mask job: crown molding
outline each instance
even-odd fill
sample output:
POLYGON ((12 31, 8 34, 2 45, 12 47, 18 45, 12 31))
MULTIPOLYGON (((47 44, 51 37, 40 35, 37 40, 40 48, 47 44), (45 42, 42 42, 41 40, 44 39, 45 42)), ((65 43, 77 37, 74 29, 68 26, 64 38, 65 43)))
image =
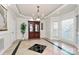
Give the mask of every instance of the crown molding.
POLYGON ((66 5, 63 5, 58 8, 57 8, 46 16, 43 18, 45 19, 52 16, 54 14, 58 11, 67 6, 68 6, 68 4, 64 4, 66 5))

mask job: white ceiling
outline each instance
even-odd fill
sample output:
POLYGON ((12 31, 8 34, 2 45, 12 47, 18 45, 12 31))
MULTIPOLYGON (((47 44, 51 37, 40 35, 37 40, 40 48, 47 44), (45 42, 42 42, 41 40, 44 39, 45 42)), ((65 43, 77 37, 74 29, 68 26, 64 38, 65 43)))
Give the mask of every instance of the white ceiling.
MULTIPOLYGON (((52 16, 52 17, 60 16, 61 15, 67 13, 75 9, 77 6, 76 4, 39 4, 40 7, 39 9, 41 10, 39 11, 40 18, 44 17, 45 18, 46 17, 46 18, 52 16)), ((16 6, 14 3, 13 5, 10 5, 10 7, 11 9, 14 10, 15 13, 18 13, 18 10, 19 10, 19 11, 21 14, 20 14, 22 16, 22 15, 26 17, 29 16, 29 17, 35 17, 36 18, 37 17, 37 6, 38 6, 38 4, 17 4, 16 6), (17 9, 18 9, 18 10, 17 9)))
POLYGON ((63 5, 61 4, 18 4, 17 7, 19 9, 20 13, 26 16, 37 17, 37 6, 40 6, 39 10, 39 14, 40 18, 41 18, 49 14, 54 11, 61 6, 63 5))

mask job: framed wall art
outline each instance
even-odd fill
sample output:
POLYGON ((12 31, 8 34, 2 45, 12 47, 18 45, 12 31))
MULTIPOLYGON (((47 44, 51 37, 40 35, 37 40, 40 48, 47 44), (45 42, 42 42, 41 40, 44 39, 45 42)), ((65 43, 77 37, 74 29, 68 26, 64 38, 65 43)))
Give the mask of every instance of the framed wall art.
POLYGON ((43 23, 41 23, 41 30, 43 30, 43 23))
POLYGON ((7 31, 7 10, 4 6, 0 4, 0 31, 7 31))

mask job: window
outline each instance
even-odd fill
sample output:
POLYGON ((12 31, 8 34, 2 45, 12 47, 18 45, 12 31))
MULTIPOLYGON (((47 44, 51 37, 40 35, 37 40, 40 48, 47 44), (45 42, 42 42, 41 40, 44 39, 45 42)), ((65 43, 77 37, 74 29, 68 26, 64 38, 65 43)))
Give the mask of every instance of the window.
POLYGON ((68 39, 72 40, 73 39, 73 35, 72 37, 73 34, 74 36, 73 31, 74 19, 66 19, 68 20, 63 20, 62 23, 62 37, 65 39, 67 39, 70 40, 68 39))
POLYGON ((54 30, 58 30, 58 22, 54 22, 54 30))
POLYGON ((56 36, 57 38, 58 34, 58 22, 53 22, 53 30, 54 36, 56 36))

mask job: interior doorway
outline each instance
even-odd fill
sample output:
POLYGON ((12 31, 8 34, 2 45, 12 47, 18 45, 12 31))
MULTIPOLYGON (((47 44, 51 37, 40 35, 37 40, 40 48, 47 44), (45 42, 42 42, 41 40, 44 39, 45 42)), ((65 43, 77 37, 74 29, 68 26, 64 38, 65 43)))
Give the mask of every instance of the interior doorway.
POLYGON ((28 21, 28 35, 29 39, 39 39, 40 37, 40 21, 28 21))

